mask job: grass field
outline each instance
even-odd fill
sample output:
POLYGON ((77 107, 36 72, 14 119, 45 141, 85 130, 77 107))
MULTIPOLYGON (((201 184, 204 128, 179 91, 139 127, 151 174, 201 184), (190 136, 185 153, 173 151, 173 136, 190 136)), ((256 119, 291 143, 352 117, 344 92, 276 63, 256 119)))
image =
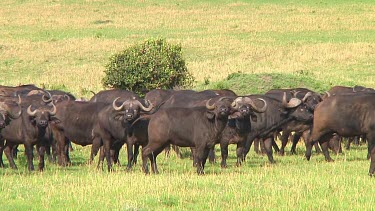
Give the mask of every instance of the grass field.
MULTIPOLYGON (((156 1, 94 0, 1 0, 0 5, 0 84, 11 85, 31 83, 48 88, 67 90, 78 96, 91 97, 90 90, 95 92, 103 89, 101 82, 105 65, 111 55, 129 46, 151 37, 162 37, 172 43, 181 44, 188 69, 196 77, 196 89, 213 88, 231 88, 241 94, 263 92, 271 88, 285 88, 303 85, 321 92, 334 85, 361 85, 375 88, 375 2, 371 0, 308 0, 304 1, 294 0, 277 1, 273 0, 234 1, 224 0, 210 1, 160 0, 156 1)), ((107 173, 85 163, 89 156, 89 148, 75 146, 76 150, 72 152, 73 166, 62 168, 47 163, 46 171, 29 173, 25 168, 26 162, 22 153, 17 161, 20 170, 1 169, 0 195, 2 199, 0 210, 207 210, 275 210, 311 209, 328 210, 371 210, 375 202, 373 180, 367 176, 369 162, 366 158, 366 146, 356 147, 335 158, 336 162, 326 163, 322 155, 314 155, 310 163, 303 159, 304 147, 300 145, 298 155, 276 156, 277 165, 269 165, 266 158, 251 152, 243 167, 234 167, 234 147, 230 150, 229 169, 223 169, 217 164, 207 166, 206 176, 197 176, 189 158, 177 159, 172 152, 171 159, 161 155, 158 160, 160 175, 144 176, 138 164, 132 172, 126 172, 124 167, 119 167, 115 173, 107 173)), ((122 151, 121 161, 125 165, 126 155, 122 151)))

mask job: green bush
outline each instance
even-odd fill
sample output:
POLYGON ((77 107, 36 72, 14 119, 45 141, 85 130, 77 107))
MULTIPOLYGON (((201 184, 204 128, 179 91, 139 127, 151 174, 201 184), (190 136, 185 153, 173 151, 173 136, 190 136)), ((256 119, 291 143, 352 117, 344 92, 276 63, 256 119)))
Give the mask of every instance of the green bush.
POLYGON ((170 89, 177 86, 182 87, 191 86, 194 81, 193 77, 187 70, 187 68, 181 54, 181 46, 169 44, 163 39, 149 39, 142 43, 132 46, 125 50, 110 57, 110 62, 106 65, 105 76, 103 79, 103 83, 105 87, 119 88, 129 90, 141 95, 148 90, 159 88, 170 89))

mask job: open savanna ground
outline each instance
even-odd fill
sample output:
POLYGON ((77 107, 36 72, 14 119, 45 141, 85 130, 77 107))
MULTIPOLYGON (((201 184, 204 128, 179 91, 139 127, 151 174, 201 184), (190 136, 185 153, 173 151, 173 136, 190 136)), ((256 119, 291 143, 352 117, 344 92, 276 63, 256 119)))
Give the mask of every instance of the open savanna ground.
MULTIPOLYGON (((33 83, 51 88, 62 88, 75 94, 89 96, 88 90, 97 91, 103 89, 101 81, 105 64, 108 63, 110 55, 151 37, 164 37, 170 43, 181 44, 188 69, 196 78, 198 84, 204 81, 218 81, 226 78, 228 74, 236 72, 245 73, 302 73, 307 74, 324 84, 331 85, 341 84, 346 85, 360 84, 366 86, 375 87, 373 66, 375 59, 374 49, 375 5, 372 1, 298 1, 294 0, 282 1, 157 1, 89 0, 88 1, 68 0, 31 0, 27 1, 3 0, 0 4, 0 83, 12 85, 23 83, 33 83)), ((248 86, 254 86, 249 80, 248 86)))
MULTIPOLYGON (((101 81, 105 66, 112 54, 152 37, 161 37, 172 43, 181 45, 188 69, 196 78, 196 89, 213 88, 230 88, 240 94, 261 93, 273 88, 285 88, 303 86, 322 92, 334 85, 361 85, 375 88, 375 0, 330 0, 324 1, 304 0, 202 1, 167 0, 160 1, 90 0, 0 0, 0 85, 14 85, 31 83, 48 88, 69 91, 78 96, 92 97, 90 91, 96 92, 103 89, 101 81)), ((228 169, 221 169, 219 163, 206 166, 206 175, 197 177, 187 151, 184 159, 178 159, 173 153, 169 159, 163 155, 158 157, 160 175, 145 176, 141 171, 139 163, 131 172, 126 172, 124 165, 112 173, 96 169, 96 162, 91 165, 86 164, 90 153, 89 147, 76 147, 72 154, 72 166, 64 168, 48 163, 44 172, 27 172, 25 158, 22 151, 17 161, 19 170, 12 170, 7 167, 0 170, 0 210, 199 210, 227 210, 274 209, 291 210, 295 209, 312 210, 369 210, 374 208, 375 199, 374 180, 367 176, 369 162, 366 158, 366 146, 360 146, 333 157, 337 161, 327 164, 322 155, 314 155, 308 163, 304 158, 304 146, 300 144, 297 155, 275 156, 277 164, 269 165, 267 159, 251 151, 244 166, 235 167, 235 148, 230 148, 228 169)), ((126 155, 123 149, 120 159, 125 165, 126 155)))

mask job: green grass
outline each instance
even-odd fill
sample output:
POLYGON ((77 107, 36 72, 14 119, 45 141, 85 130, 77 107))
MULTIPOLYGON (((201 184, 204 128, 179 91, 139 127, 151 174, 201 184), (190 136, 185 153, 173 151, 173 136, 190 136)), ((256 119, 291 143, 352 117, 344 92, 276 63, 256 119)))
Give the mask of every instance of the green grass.
MULTIPOLYGON (((365 146, 355 147, 341 155, 332 157, 337 160, 332 163, 325 162, 323 155, 314 154, 310 162, 304 160, 304 148, 301 144, 297 149, 297 155, 275 156, 277 163, 273 165, 268 164, 267 158, 251 151, 245 164, 240 167, 235 167, 234 148, 231 149, 228 169, 221 169, 217 163, 213 165, 207 164, 205 176, 197 176, 192 165, 192 161, 187 157, 179 159, 172 153, 169 159, 162 154, 157 158, 161 175, 145 175, 141 172, 140 165, 135 166, 133 172, 125 172, 125 166, 116 167, 116 172, 110 173, 96 169, 96 163, 89 165, 85 163, 89 153, 89 147, 85 148, 76 146, 72 154, 73 166, 61 168, 47 162, 46 170, 42 172, 35 172, 29 173, 26 169, 26 161, 21 155, 17 162, 20 170, 5 169, 0 171, 2 178, 0 195, 4 202, 0 206, 1 210, 61 210, 72 209, 89 210, 96 209, 105 210, 109 209, 124 210, 132 209, 141 210, 208 210, 237 209, 241 210, 258 209, 344 209, 357 210, 370 209, 374 202, 370 196, 375 193, 372 187, 373 180, 366 175, 370 163, 366 159, 366 153, 365 146)), ((126 156, 123 150, 121 156, 123 165, 126 156)), ((188 155, 185 149, 184 156, 188 155)))
MULTIPOLYGON (((51 89, 63 89, 79 96, 91 97, 90 90, 96 92, 103 89, 101 82, 105 65, 113 54, 151 37, 164 37, 168 42, 181 44, 188 69, 197 79, 195 89, 230 88, 240 94, 261 93, 273 88, 307 87, 321 93, 335 85, 361 85, 375 88, 375 34, 375 2, 371 0, 329 0, 325 1, 305 0, 200 1, 166 0, 149 1, 97 0, 2 0, 0 4, 0 84, 11 85, 31 83, 51 89)), ((204 210, 276 210, 313 210, 369 210, 373 208, 374 198, 373 180, 367 176, 369 163, 364 145, 336 157, 335 163, 326 163, 322 155, 314 155, 310 162, 303 160, 304 146, 299 146, 297 156, 276 157, 277 164, 269 165, 266 158, 251 153, 243 167, 235 168, 235 148, 230 147, 228 169, 221 169, 218 164, 206 166, 206 176, 197 176, 189 158, 182 159, 159 157, 158 162, 161 175, 144 176, 138 164, 132 172, 126 172, 124 167, 119 167, 113 174, 97 170, 95 164, 90 166, 85 163, 89 155, 89 148, 75 146, 76 150, 72 154, 73 165, 64 169, 48 162, 44 173, 25 171, 26 161, 22 153, 17 163, 20 170, 1 169, 0 196, 2 200, 0 210, 204 210)), ((123 151, 120 158, 125 163, 126 155, 123 151)))

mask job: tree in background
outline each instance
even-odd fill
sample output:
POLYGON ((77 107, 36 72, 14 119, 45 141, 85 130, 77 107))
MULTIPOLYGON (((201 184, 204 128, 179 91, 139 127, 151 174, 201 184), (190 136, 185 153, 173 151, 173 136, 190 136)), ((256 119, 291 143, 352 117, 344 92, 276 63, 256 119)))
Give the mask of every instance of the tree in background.
POLYGON ((159 38, 160 39, 149 39, 140 44, 134 45, 110 57, 110 62, 106 65, 105 74, 103 81, 104 86, 113 88, 117 88, 129 90, 141 95, 146 91, 157 88, 171 89, 177 86, 180 87, 185 87, 190 86, 194 83, 194 78, 188 71, 181 53, 181 46, 169 44, 163 39, 159 38))

